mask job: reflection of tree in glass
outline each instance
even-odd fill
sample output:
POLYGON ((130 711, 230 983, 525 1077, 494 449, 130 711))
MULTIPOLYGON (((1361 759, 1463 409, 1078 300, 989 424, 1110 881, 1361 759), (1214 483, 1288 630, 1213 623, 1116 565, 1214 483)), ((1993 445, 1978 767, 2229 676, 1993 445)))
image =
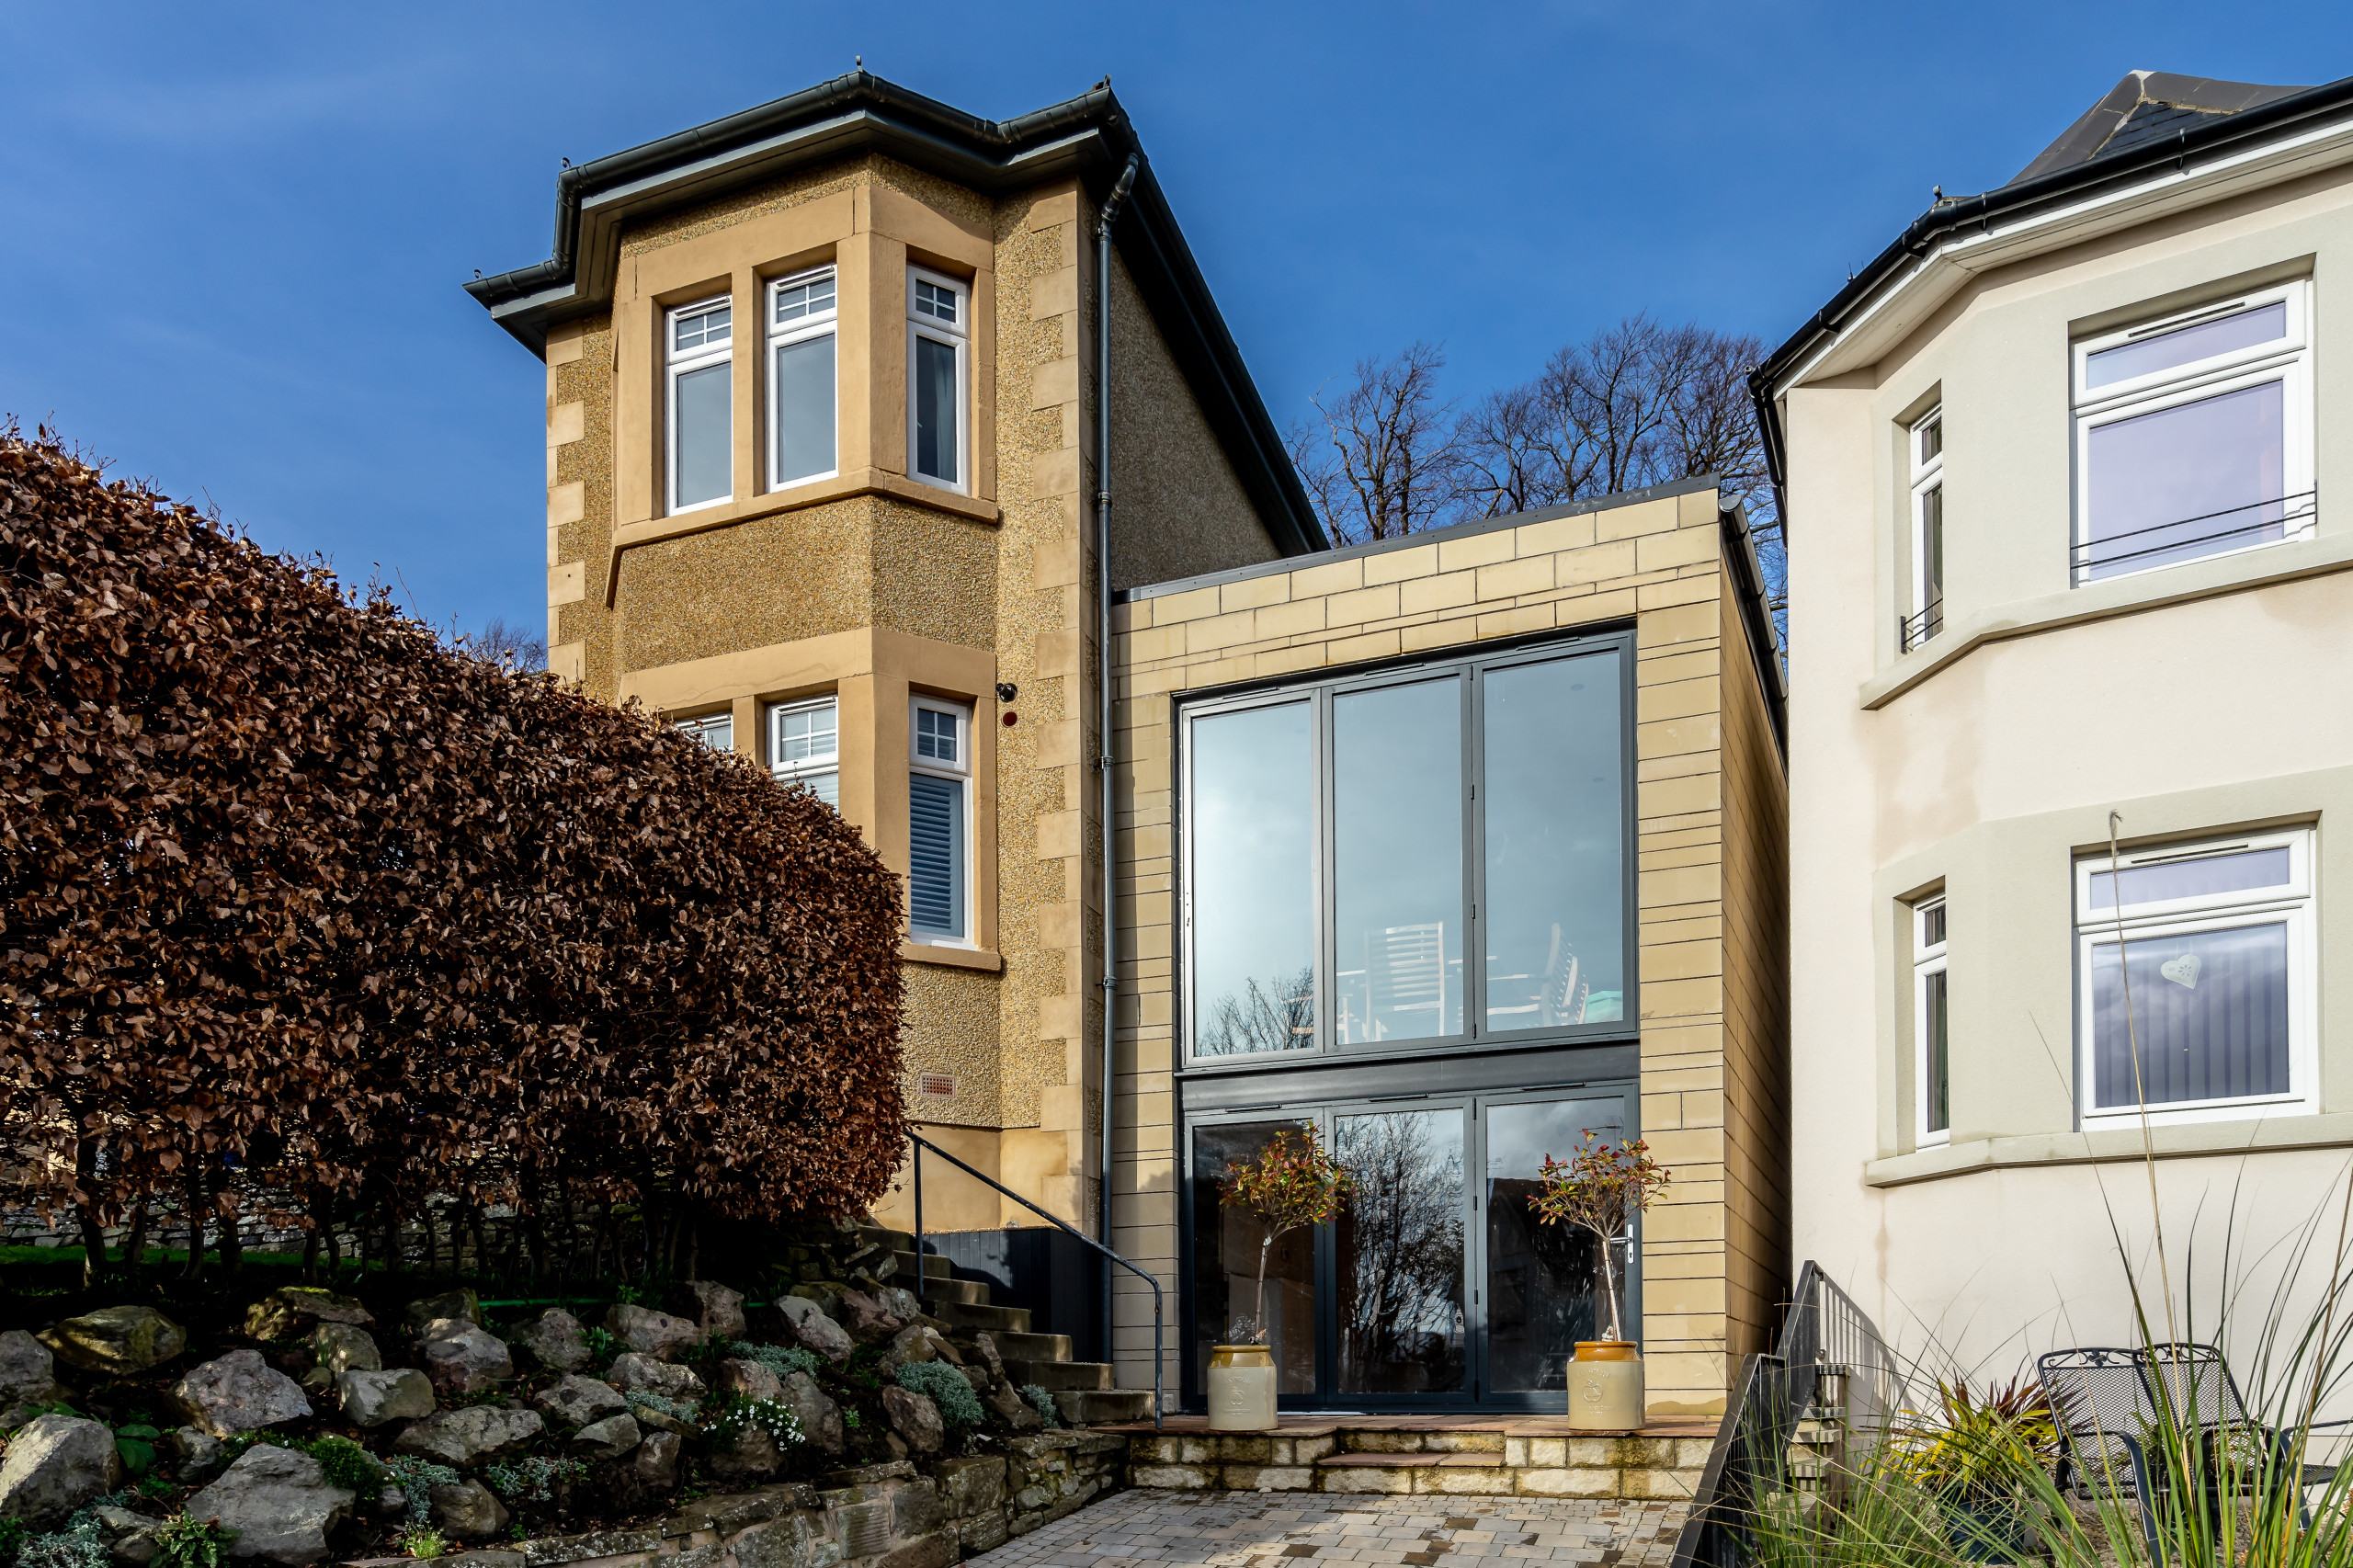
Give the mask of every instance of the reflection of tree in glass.
POLYGON ((1247 981, 1245 996, 1226 995, 1216 1000, 1199 1034, 1196 1049, 1200 1055, 1246 1054, 1298 1049, 1312 1042, 1313 1007, 1312 966, 1303 966, 1289 977, 1277 976, 1262 985, 1257 980, 1247 981))
POLYGON ((1461 1153, 1459 1146, 1438 1152, 1427 1112, 1342 1118, 1337 1151, 1352 1179, 1342 1230, 1347 1302, 1341 1346, 1346 1386, 1366 1390, 1385 1383, 1444 1388, 1460 1358, 1463 1246, 1461 1153), (1406 1368, 1426 1368, 1427 1381, 1402 1370, 1406 1368))

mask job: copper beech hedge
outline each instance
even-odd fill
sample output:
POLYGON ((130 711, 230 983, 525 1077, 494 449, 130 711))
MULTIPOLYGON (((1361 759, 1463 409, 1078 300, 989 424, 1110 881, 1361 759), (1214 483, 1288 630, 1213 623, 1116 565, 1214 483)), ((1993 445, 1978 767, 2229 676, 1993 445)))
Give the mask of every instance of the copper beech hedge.
POLYGON ((281 1222, 381 1239, 423 1205, 518 1205, 532 1233, 622 1208, 653 1256, 699 1217, 742 1221, 861 1210, 883 1191, 902 1149, 898 881, 832 809, 653 720, 450 649, 382 597, 347 594, 323 567, 275 556, 141 485, 108 482, 54 442, 0 429, 0 1113, 17 1199, 96 1228, 163 1209, 215 1215, 266 1206, 281 1222))

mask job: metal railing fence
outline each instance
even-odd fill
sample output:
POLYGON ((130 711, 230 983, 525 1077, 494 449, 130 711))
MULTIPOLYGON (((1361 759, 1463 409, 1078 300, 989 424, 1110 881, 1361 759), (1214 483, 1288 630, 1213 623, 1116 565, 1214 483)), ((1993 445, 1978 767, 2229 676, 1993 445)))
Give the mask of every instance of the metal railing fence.
MULTIPOLYGON (((970 1165, 911 1131, 908 1134, 913 1149, 912 1182, 918 1300, 924 1280, 923 1159, 926 1150, 1002 1195, 1016 1201, 1115 1265, 1141 1278, 1152 1290, 1154 1313, 1153 1415, 1156 1430, 1164 1425, 1164 1293, 1160 1282, 1150 1273, 970 1165)), ((1108 1321, 1104 1326, 1106 1360, 1111 1359, 1112 1325, 1108 1321)))

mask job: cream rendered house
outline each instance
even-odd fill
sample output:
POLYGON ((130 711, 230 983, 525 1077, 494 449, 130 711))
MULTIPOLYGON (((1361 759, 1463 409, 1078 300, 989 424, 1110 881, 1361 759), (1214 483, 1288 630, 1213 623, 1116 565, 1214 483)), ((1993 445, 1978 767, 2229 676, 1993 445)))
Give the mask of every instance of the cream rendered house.
POLYGON ((2353 467, 2353 79, 2309 90, 2133 73, 2007 186, 1935 204, 1768 360, 1755 381, 1790 522, 1794 1253, 1819 1261, 1892 1335, 2006 1376, 2024 1355, 2057 1346, 2136 1342, 2110 1210, 2137 1257, 2152 1238, 2144 1135, 2178 1265, 2196 1213, 2210 1259, 2228 1212, 2258 1246, 2310 1222, 2353 1143, 2353 518, 2331 502, 2353 467))

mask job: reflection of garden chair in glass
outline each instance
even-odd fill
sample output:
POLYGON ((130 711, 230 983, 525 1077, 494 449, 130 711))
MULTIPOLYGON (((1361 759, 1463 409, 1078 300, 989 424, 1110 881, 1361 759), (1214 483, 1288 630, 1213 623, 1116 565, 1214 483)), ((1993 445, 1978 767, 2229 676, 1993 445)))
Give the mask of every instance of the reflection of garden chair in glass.
POLYGON ((1538 1004, 1540 1023, 1549 1026, 1582 1024, 1590 984, 1582 977, 1580 961, 1558 924, 1554 923, 1538 1004))
POLYGON ((1408 1038, 1446 1034, 1446 960, 1443 923, 1427 923, 1383 928, 1369 943, 1370 1008, 1374 1040, 1397 1034, 1408 1038))

